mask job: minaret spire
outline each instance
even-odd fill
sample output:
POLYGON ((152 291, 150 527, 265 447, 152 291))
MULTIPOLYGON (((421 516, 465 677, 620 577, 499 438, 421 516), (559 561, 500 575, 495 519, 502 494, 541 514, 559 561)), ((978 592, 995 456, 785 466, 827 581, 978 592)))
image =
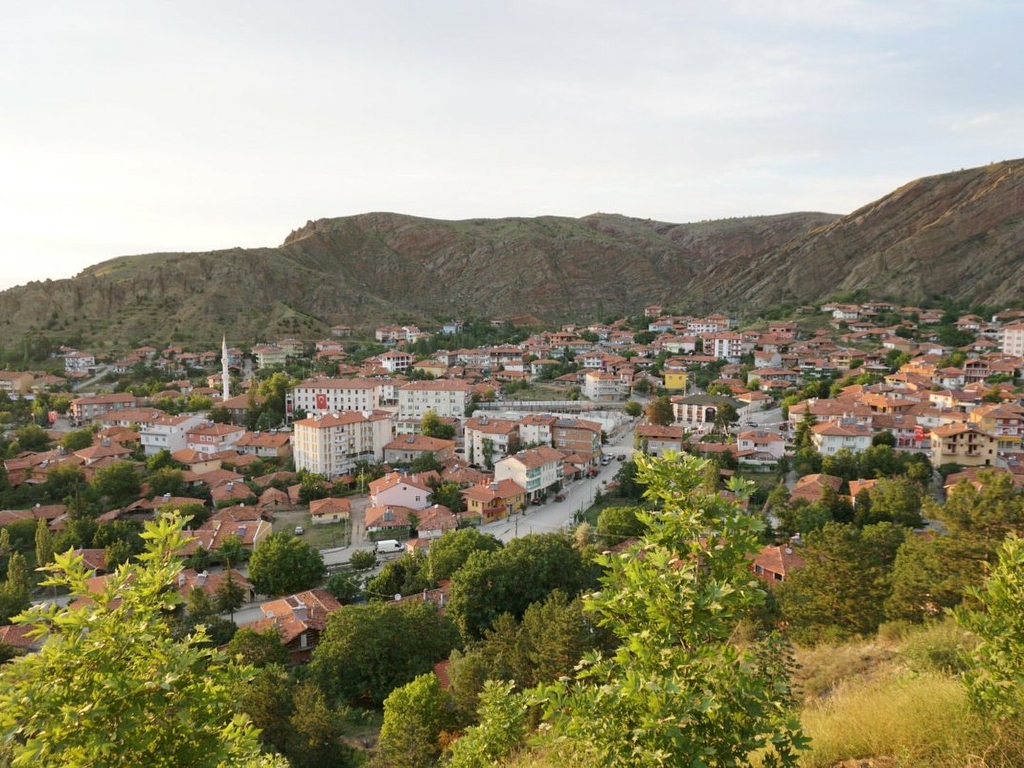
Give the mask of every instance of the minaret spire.
POLYGON ((222 399, 225 401, 230 398, 230 380, 229 369, 228 350, 226 342, 226 335, 222 337, 222 399))

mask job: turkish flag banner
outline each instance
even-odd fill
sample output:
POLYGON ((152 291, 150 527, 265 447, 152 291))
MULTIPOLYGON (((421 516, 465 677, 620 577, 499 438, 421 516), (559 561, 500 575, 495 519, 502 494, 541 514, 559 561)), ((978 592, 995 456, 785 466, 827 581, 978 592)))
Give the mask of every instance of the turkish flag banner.
POLYGON ((327 410, 327 397, 326 393, 316 393, 316 408, 319 410, 327 410))

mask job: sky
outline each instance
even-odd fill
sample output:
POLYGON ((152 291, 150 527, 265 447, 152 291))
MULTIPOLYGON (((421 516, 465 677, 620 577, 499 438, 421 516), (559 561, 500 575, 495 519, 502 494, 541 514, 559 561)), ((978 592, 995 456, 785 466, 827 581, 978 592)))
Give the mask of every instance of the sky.
POLYGON ((244 1, 0 2, 0 289, 36 280, 69 278, 86 267, 120 255, 273 246, 310 219, 386 211, 443 219, 610 213, 675 222, 804 211, 851 212, 916 178, 1024 156, 1024 3, 1019 0, 633 0, 416 0, 244 1))

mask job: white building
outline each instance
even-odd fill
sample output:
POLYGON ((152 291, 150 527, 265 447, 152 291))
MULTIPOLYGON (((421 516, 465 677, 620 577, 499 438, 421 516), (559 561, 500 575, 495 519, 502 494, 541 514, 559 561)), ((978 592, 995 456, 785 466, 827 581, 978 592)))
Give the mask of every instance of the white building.
POLYGON ((521 451, 496 463, 494 469, 496 483, 509 478, 526 489, 527 499, 531 501, 556 487, 562 481, 564 454, 552 448, 541 446, 533 449, 521 451))
POLYGON ((398 419, 402 421, 419 420, 429 411, 433 411, 440 418, 462 418, 471 399, 473 389, 466 381, 450 379, 415 381, 402 386, 398 391, 398 419))
POLYGON ((1001 334, 1001 350, 1003 354, 1018 357, 1024 357, 1024 323, 1017 323, 1003 327, 1001 334))
POLYGON ((295 411, 300 410, 310 417, 322 416, 331 413, 351 411, 372 411, 379 407, 381 402, 381 381, 366 379, 344 379, 322 378, 306 380, 288 390, 285 399, 285 408, 289 418, 295 411))
POLYGON ((514 420, 493 418, 486 415, 466 420, 464 432, 464 448, 466 461, 480 465, 485 465, 488 459, 493 462, 505 456, 509 451, 509 441, 519 439, 519 422, 514 420))
POLYGON ((349 411, 303 419, 294 423, 293 441, 293 454, 296 470, 305 470, 332 478, 351 473, 355 470, 356 463, 362 461, 373 463, 383 461, 384 447, 392 438, 392 422, 390 414, 383 412, 359 412, 349 411))
POLYGON ((613 373, 605 373, 598 370, 588 371, 584 374, 582 393, 586 398, 596 402, 606 402, 620 400, 625 394, 625 388, 620 377, 613 373))
POLYGON ((721 332, 707 335, 703 337, 703 348, 704 354, 713 356, 719 359, 723 359, 733 363, 738 363, 743 354, 743 340, 740 334, 728 332, 721 332))
POLYGON ((149 456, 165 449, 172 453, 187 447, 187 436, 190 431, 207 422, 202 415, 161 415, 145 425, 139 424, 140 443, 144 450, 145 455, 149 456))

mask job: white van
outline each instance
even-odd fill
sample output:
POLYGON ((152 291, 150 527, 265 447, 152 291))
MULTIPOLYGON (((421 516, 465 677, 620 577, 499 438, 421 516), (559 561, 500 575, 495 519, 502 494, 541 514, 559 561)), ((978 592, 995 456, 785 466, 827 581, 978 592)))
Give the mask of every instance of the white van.
POLYGON ((376 541, 375 552, 378 555, 395 554, 401 552, 404 548, 403 544, 397 540, 391 539, 376 541))

